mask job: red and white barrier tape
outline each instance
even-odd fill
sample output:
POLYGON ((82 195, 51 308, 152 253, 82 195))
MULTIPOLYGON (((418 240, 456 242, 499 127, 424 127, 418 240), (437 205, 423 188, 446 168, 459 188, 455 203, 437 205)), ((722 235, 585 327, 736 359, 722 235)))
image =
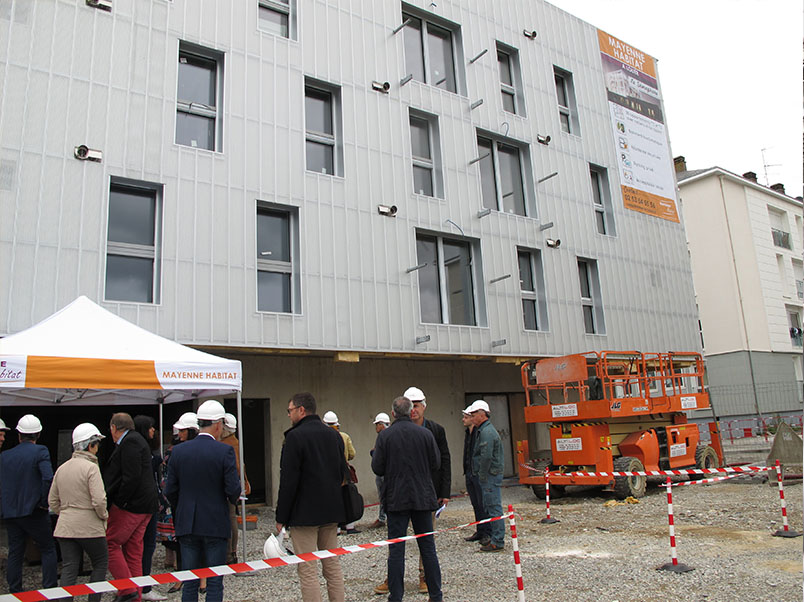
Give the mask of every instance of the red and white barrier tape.
POLYGON ((738 477, 743 476, 743 473, 739 473, 735 474, 731 474, 719 477, 710 478, 706 479, 702 479, 673 483, 671 486, 673 487, 712 483, 730 479, 738 477))
POLYGON ((116 592, 129 589, 235 574, 293 565, 339 556, 348 555, 397 543, 495 521, 507 519, 513 520, 513 512, 510 508, 508 514, 425 533, 326 550, 254 561, 152 575, 66 586, 0 595, 0 602, 39 602, 88 595, 95 593, 116 592))
MULTIPOLYGON (((762 466, 747 466, 700 469, 685 469, 650 471, 636 471, 588 472, 579 471, 562 473, 555 471, 550 471, 551 475, 559 476, 584 477, 596 477, 601 476, 605 477, 628 476, 679 476, 695 474, 741 473, 746 473, 767 471, 773 469, 772 467, 762 466)), ((544 471, 525 464, 519 465, 533 472, 543 473, 544 471)))

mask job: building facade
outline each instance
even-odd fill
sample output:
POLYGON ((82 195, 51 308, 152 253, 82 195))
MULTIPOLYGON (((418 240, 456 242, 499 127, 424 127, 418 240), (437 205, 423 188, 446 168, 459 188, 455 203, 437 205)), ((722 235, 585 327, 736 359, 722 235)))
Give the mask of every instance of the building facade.
POLYGON ((335 410, 356 444, 358 473, 369 483, 372 418, 408 386, 417 385, 428 395, 428 416, 445 425, 456 460, 461 448, 460 409, 477 396, 492 400, 493 420, 509 443, 523 436, 519 359, 604 349, 699 350, 696 311, 683 225, 624 208, 618 173, 620 154, 612 129, 596 28, 546 3, 386 2, 352 3, 306 0, 37 0, 2 0, 0 9, 0 100, 0 334, 18 333, 83 294, 134 323, 171 339, 243 361, 247 451, 251 483, 270 500, 275 487, 287 398, 299 390, 312 390, 325 410, 335 410))
POLYGON ((804 292, 802 200, 786 196, 783 185, 761 186, 752 171, 739 176, 721 168, 687 170, 683 156, 676 160, 681 201, 683 207, 713 406, 719 416, 730 416, 800 412, 802 407, 802 315, 804 292))

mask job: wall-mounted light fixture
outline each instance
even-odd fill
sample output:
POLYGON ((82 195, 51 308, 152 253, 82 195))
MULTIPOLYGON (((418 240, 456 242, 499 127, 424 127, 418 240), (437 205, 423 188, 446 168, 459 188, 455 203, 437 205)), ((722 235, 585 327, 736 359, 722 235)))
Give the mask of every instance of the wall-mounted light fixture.
POLYGON ((546 230, 554 226, 554 222, 550 221, 552 222, 547 222, 541 225, 540 224, 539 231, 541 232, 546 230))
POLYGON ((483 50, 469 61, 470 64, 472 64, 482 57, 483 56, 488 52, 488 48, 487 48, 483 50))
POLYGON ((545 242, 549 248, 556 248, 560 247, 561 243, 561 239, 546 239, 545 242))
POLYGON ((108 11, 112 10, 112 0, 86 0, 86 4, 92 7, 102 9, 108 11))
POLYGON ((395 217, 397 213, 398 209, 396 205, 387 206, 383 205, 378 205, 377 208, 379 214, 384 215, 390 217, 395 217))
POLYGON ((81 145, 74 147, 74 158, 84 161, 102 162, 102 151, 98 150, 94 150, 89 148, 85 145, 81 145))
POLYGON ((503 338, 504 339, 495 340, 491 342, 491 348, 505 345, 507 342, 507 340, 503 338))
POLYGON ((544 182, 558 175, 558 172, 554 172, 537 180, 537 184, 543 183, 544 182))
POLYGON ((372 89, 379 92, 384 93, 388 93, 390 89, 390 82, 385 81, 387 82, 372 81, 372 89))
POLYGON ((413 75, 412 73, 405 76, 405 77, 400 80, 399 85, 401 87, 403 86, 413 79, 413 75))
POLYGON ((511 277, 513 275, 509 273, 509 274, 504 275, 490 280, 489 283, 491 284, 502 281, 511 277))
POLYGON ((536 38, 538 34, 536 30, 523 30, 523 35, 528 38, 532 40, 536 38))
POLYGON ((427 266, 426 262, 408 268, 407 270, 406 268, 406 273, 410 273, 418 270, 423 268, 427 266))
POLYGON ((471 104, 470 105, 470 110, 473 110, 478 107, 484 103, 484 99, 481 98, 471 104))
POLYGON ((432 339, 430 335, 423 335, 425 336, 420 336, 415 339, 416 344, 420 344, 428 342, 432 339))
POLYGON ((477 218, 482 218, 490 214, 492 210, 490 208, 487 208, 480 210, 476 215, 477 218))
POLYGON ((411 18, 407 18, 399 25, 395 28, 393 29, 392 34, 393 35, 397 34, 400 31, 406 26, 410 24, 413 20, 411 18))
POLYGON ((549 145, 551 138, 549 135, 537 135, 537 141, 541 144, 545 145, 549 145))
POLYGON ((471 165, 480 161, 491 155, 491 153, 486 153, 484 154, 479 156, 469 161, 468 165, 471 165))

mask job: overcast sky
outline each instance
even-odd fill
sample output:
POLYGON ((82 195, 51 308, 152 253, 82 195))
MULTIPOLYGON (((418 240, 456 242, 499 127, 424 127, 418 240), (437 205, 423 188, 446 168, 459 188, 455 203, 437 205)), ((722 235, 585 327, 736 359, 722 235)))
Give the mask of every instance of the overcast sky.
POLYGON ((755 171, 761 184, 766 184, 762 152, 764 147, 768 184, 782 182, 791 197, 802 193, 802 2, 795 0, 547 0, 553 4, 658 59, 658 69, 673 156, 685 155, 688 169, 707 168, 716 165, 738 174, 755 171))

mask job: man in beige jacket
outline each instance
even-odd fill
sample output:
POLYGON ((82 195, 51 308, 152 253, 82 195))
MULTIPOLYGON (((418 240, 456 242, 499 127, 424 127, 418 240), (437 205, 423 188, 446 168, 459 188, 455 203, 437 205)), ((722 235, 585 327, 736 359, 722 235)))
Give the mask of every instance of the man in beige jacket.
MULTIPOLYGON (((91 582, 105 580, 108 563, 108 552, 106 539, 107 505, 105 490, 98 464, 97 453, 100 442, 104 437, 93 424, 83 423, 74 429, 72 437, 74 451, 70 460, 61 465, 55 474, 48 498, 50 510, 59 516, 53 535, 58 539, 63 559, 60 586, 75 585, 82 556, 86 552, 92 564, 91 582)), ((88 602, 100 602, 101 594, 90 594, 88 602)))

